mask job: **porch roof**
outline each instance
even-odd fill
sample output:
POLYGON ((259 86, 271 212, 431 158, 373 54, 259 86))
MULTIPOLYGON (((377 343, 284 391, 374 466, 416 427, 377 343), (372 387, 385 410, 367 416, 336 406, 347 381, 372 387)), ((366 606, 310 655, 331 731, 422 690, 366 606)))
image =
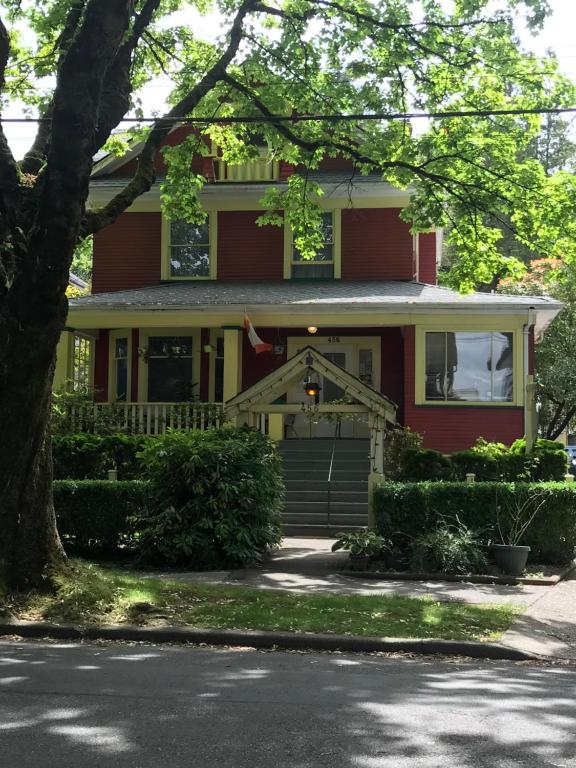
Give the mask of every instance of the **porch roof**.
POLYGON ((276 309, 289 308, 291 312, 306 311, 313 307, 315 311, 362 310, 388 310, 396 312, 441 312, 445 310, 463 310, 483 312, 515 312, 533 309, 555 315, 562 307, 560 302, 545 296, 521 296, 487 293, 474 293, 463 295, 448 288, 415 282, 388 281, 292 280, 259 282, 203 280, 199 281, 172 281, 149 287, 96 294, 70 299, 70 307, 76 312, 86 310, 190 310, 215 309, 237 312, 239 308, 276 309))

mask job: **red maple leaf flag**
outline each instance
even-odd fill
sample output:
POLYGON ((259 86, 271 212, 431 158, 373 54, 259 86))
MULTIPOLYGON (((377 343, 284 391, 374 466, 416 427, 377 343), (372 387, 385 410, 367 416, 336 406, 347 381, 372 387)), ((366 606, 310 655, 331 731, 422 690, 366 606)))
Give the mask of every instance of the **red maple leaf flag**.
POLYGON ((263 352, 270 352, 273 348, 272 344, 263 342, 257 334, 250 320, 249 316, 245 313, 244 318, 244 327, 248 335, 249 340, 257 355, 263 352))

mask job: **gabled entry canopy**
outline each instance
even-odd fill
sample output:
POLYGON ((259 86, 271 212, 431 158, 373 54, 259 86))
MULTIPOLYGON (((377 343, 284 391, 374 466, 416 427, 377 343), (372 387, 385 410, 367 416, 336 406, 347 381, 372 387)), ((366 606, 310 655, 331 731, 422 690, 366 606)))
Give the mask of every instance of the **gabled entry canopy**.
MULTIPOLYGON (((270 404, 284 394, 290 386, 298 381, 310 369, 325 377, 343 390, 346 395, 365 408, 361 409, 380 417, 392 424, 396 423, 396 404, 363 382, 357 377, 341 368, 312 346, 306 346, 281 366, 255 384, 232 398, 225 403, 226 418, 232 418, 243 412, 248 412, 256 406, 270 404)), ((336 404, 324 404, 320 409, 324 411, 345 411, 347 406, 336 404)), ((277 410, 282 411, 281 406, 276 406, 277 410)), ((270 410, 275 410, 273 405, 270 410)))

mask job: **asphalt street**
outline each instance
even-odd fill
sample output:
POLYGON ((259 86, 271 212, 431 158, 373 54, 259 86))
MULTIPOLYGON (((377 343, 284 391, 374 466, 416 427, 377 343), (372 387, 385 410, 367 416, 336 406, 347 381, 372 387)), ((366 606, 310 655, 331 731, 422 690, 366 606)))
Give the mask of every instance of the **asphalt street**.
POLYGON ((2 642, 0 646, 0 768, 102 768, 165 768, 396 768, 516 768, 576 766, 576 667, 533 665, 525 663, 451 661, 328 654, 305 654, 223 649, 120 645, 91 645, 2 642))

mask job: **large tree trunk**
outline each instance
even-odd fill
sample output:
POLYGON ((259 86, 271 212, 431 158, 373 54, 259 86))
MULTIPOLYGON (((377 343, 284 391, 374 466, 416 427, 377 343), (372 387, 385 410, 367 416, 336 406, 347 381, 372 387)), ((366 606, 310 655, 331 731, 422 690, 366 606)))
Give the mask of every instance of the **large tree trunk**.
POLYGON ((20 588, 49 585, 53 571, 62 566, 66 558, 57 533, 52 494, 52 462, 50 424, 51 392, 58 328, 50 327, 22 330, 9 346, 8 358, 13 362, 5 366, 0 397, 0 422, 2 429, 0 440, 0 579, 11 586, 20 588))

